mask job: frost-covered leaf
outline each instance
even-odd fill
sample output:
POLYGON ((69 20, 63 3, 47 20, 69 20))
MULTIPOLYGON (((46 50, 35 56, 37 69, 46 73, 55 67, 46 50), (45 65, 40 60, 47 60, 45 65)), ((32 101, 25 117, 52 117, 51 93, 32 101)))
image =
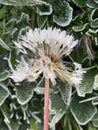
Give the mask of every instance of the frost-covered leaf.
POLYGON ((98 105, 98 97, 97 95, 93 101, 92 99, 92 104, 94 105, 98 105))
POLYGON ((90 20, 92 21, 98 18, 98 8, 94 8, 96 9, 93 9, 90 15, 90 20))
POLYGON ((72 86, 70 86, 70 85, 66 83, 62 83, 60 87, 59 88, 60 93, 64 102, 66 105, 70 105, 71 99, 72 90, 72 86))
POLYGON ((89 24, 87 22, 86 24, 77 26, 73 26, 73 30, 76 32, 80 32, 84 30, 89 24))
POLYGON ((60 112, 59 110, 53 117, 53 118, 50 124, 50 127, 54 127, 57 122, 62 118, 65 113, 64 111, 60 112))
POLYGON ((6 88, 8 87, 4 85, 6 84, 0 83, 0 106, 1 106, 9 95, 9 90, 6 88))
POLYGON ((41 6, 37 7, 37 12, 40 16, 45 15, 50 15, 52 12, 52 5, 47 3, 46 4, 41 6))
POLYGON ((9 77, 9 73, 6 69, 4 72, 0 73, 0 82, 5 80, 9 77))
POLYGON ((19 129, 20 124, 17 122, 19 121, 13 118, 9 120, 11 121, 8 123, 7 121, 6 125, 8 126, 9 130, 19 130, 19 129))
POLYGON ((15 87, 15 88, 17 99, 19 103, 19 104, 23 105, 29 102, 32 97, 33 97, 34 89, 36 86, 35 82, 32 83, 24 82, 19 85, 15 87))
POLYGON ((87 70, 87 72, 85 73, 81 84, 76 87, 76 88, 78 95, 83 97, 86 95, 84 94, 91 93, 93 89, 94 78, 97 73, 97 71, 94 67, 94 69, 87 70))
POLYGON ((1 106, 1 110, 2 112, 4 117, 4 121, 7 126, 8 126, 9 130, 18 130, 20 125, 18 120, 13 117, 14 113, 15 112, 12 112, 10 107, 10 103, 11 102, 7 101, 1 106))
POLYGON ((71 20, 72 20, 73 10, 71 6, 70 6, 68 2, 64 1, 64 2, 63 4, 60 0, 56 2, 55 5, 53 17, 53 21, 58 25, 64 27, 70 24, 71 20))
POLYGON ((94 116, 92 120, 92 121, 97 120, 98 120, 98 109, 97 112, 94 116))
POLYGON ((97 110, 95 106, 93 106, 91 102, 82 103, 78 103, 82 100, 81 99, 79 96, 75 95, 74 95, 71 106, 71 111, 74 117, 78 124, 83 125, 87 124, 94 116, 96 114, 97 110))
POLYGON ((97 112, 93 118, 92 121, 93 125, 98 128, 98 110, 97 112))
POLYGON ((93 87, 96 91, 98 88, 98 73, 95 77, 93 87))
POLYGON ((98 3, 94 2, 94 0, 87 0, 87 3, 86 3, 89 8, 98 8, 98 3))
POLYGON ((0 38, 0 45, 5 49, 9 51, 10 51, 10 49, 8 45, 0 38))
POLYGON ((98 0, 94 0, 95 3, 98 3, 98 0))
POLYGON ((90 25, 91 25, 92 28, 98 28, 98 18, 96 18, 96 19, 92 21, 90 25))
POLYGON ((55 88, 50 96, 50 100, 51 100, 50 106, 51 110, 54 110, 55 112, 62 111, 66 111, 67 107, 65 104, 59 91, 57 88, 55 88))
POLYGON ((47 21, 48 17, 46 16, 42 16, 38 15, 37 18, 37 23, 39 27, 40 28, 44 27, 44 26, 47 21))
POLYGON ((18 6, 16 5, 20 6, 21 4, 21 6, 28 5, 30 6, 38 4, 42 4, 46 3, 40 0, 0 0, 0 3, 6 5, 11 5, 18 6))
POLYGON ((14 49, 13 52, 12 50, 9 54, 9 57, 5 59, 8 61, 9 68, 12 70, 14 68, 16 61, 16 53, 14 49))
POLYGON ((1 107, 0 108, 1 112, 2 111, 4 117, 4 121, 7 123, 11 122, 9 120, 12 114, 13 114, 10 110, 10 103, 7 101, 5 101, 1 107))
POLYGON ((49 109, 50 107, 50 112, 53 112, 55 114, 52 119, 50 126, 52 127, 55 126, 55 125, 62 117, 65 113, 67 109, 67 106, 65 104, 59 91, 56 87, 50 96, 50 102, 51 100, 50 105, 49 109))
POLYGON ((94 120, 96 121, 92 121, 93 126, 97 128, 98 128, 98 120, 94 120))

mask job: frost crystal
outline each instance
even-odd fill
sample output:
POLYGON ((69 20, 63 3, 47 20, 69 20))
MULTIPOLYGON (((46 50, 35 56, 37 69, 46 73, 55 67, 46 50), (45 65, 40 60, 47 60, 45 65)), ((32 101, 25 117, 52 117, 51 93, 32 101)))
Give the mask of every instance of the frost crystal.
POLYGON ((76 63, 76 62, 72 64, 75 66, 75 69, 69 71, 68 67, 64 67, 62 57, 70 55, 70 54, 74 47, 78 44, 78 40, 75 40, 73 36, 71 35, 66 35, 66 32, 59 29, 53 28, 55 29, 49 28, 47 29, 35 29, 34 31, 30 29, 30 30, 27 31, 25 35, 19 35, 19 37, 18 42, 14 42, 17 47, 19 47, 20 50, 21 48, 21 52, 26 51, 23 53, 27 54, 29 53, 25 50, 29 50, 32 54, 32 59, 29 59, 29 61, 26 61, 23 57, 21 61, 18 65, 17 65, 15 70, 12 70, 12 73, 10 77, 16 82, 20 82, 26 79, 31 82, 37 79, 42 73, 45 78, 49 78, 53 84, 54 85, 56 84, 56 80, 57 76, 64 81, 66 81, 70 84, 72 85, 76 85, 80 84, 83 76, 84 71, 83 70, 80 64, 76 63))

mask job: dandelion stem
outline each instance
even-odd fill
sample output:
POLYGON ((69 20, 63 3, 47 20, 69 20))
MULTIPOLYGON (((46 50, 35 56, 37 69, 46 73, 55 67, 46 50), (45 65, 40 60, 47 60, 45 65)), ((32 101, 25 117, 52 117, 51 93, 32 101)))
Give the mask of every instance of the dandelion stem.
POLYGON ((48 130, 48 125, 49 111, 49 79, 45 78, 45 86, 44 99, 44 130, 48 130))

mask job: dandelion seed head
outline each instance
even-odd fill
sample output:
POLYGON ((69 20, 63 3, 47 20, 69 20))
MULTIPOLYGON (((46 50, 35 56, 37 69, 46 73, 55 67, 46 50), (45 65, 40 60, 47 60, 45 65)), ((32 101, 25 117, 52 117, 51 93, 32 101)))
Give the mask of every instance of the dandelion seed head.
MULTIPOLYGON (((20 82, 26 79, 27 80, 30 82, 31 82, 37 79, 42 73, 45 78, 49 78, 53 84, 54 86, 56 83, 56 78, 58 77, 64 81, 65 80, 72 85, 74 84, 76 85, 81 83, 83 75, 84 72, 80 64, 76 63, 77 62, 73 63, 75 65, 75 69, 70 72, 64 65, 62 61, 62 57, 70 55, 70 54, 75 46, 78 44, 78 40, 75 40, 73 36, 72 35, 68 35, 67 36, 66 31, 62 31, 59 29, 53 28, 49 28, 47 29, 35 29, 34 31, 30 29, 27 31, 25 35, 19 35, 19 37, 17 42, 18 43, 14 42, 17 47, 21 47, 19 48, 23 50, 21 52, 24 50, 29 50, 32 54, 32 59, 29 59, 27 62, 22 56, 22 58, 19 64, 17 65, 15 70, 13 69, 10 77, 16 82, 20 82)), ((28 52, 27 53, 28 55, 28 52)))

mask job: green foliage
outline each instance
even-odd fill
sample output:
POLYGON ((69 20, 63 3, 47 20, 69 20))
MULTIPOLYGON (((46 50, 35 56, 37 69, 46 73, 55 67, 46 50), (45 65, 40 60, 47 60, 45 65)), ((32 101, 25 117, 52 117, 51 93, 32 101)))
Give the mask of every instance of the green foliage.
POLYGON ((71 108, 72 106, 71 111, 72 113, 78 123, 78 124, 83 125, 87 124, 87 122, 88 122, 92 119, 95 114, 96 114, 97 110, 95 107, 96 106, 93 106, 91 102, 81 103, 78 102, 82 99, 81 98, 75 95, 74 94, 74 99, 73 97, 71 108))
POLYGON ((40 4, 44 4, 46 3, 40 0, 0 0, 0 3, 5 5, 9 5, 20 6, 25 6, 29 5, 30 6, 40 4))
MULTIPOLYGON (((48 26, 61 28, 62 30, 66 30, 69 34, 73 34, 75 38, 79 39, 79 43, 77 47, 75 47, 70 57, 75 61, 81 63, 83 67, 87 71, 84 75, 82 83, 78 86, 76 88, 72 87, 58 79, 56 87, 51 85, 50 92, 50 102, 49 107, 50 113, 49 122, 50 126, 50 130, 58 130, 58 126, 60 126, 60 130, 97 130, 98 128, 98 82, 98 0, 52 0, 47 0, 43 1, 39 0, 0 0, 0 130, 28 130, 26 129, 43 130, 43 103, 44 85, 44 81, 39 79, 37 82, 27 83, 29 82, 23 82, 16 85, 9 77, 12 68, 14 68, 17 62, 24 53, 19 51, 18 47, 12 42, 17 40, 19 34, 23 33, 29 28, 33 29, 37 27, 41 28, 48 27, 48 26), (82 103, 79 101, 87 99, 87 102, 82 103), (89 101, 90 97, 92 99, 89 101)), ((66 61, 71 59, 67 59, 63 58, 66 61)))
POLYGON ((89 70, 88 70, 85 74, 81 84, 78 86, 76 88, 79 96, 84 96, 88 93, 92 93, 93 90, 94 78, 97 72, 97 70, 95 69, 91 69, 89 70), (89 80, 90 79, 92 80, 89 80), (89 82, 88 83, 88 81, 89 81, 89 82))
POLYGON ((28 103, 31 98, 32 98, 34 91, 35 86, 36 88, 36 84, 32 83, 33 84, 25 83, 20 84, 22 85, 17 85, 17 87, 15 87, 15 93, 17 94, 15 94, 17 98, 17 100, 19 103, 19 104, 23 105, 27 103, 27 101, 28 103))

